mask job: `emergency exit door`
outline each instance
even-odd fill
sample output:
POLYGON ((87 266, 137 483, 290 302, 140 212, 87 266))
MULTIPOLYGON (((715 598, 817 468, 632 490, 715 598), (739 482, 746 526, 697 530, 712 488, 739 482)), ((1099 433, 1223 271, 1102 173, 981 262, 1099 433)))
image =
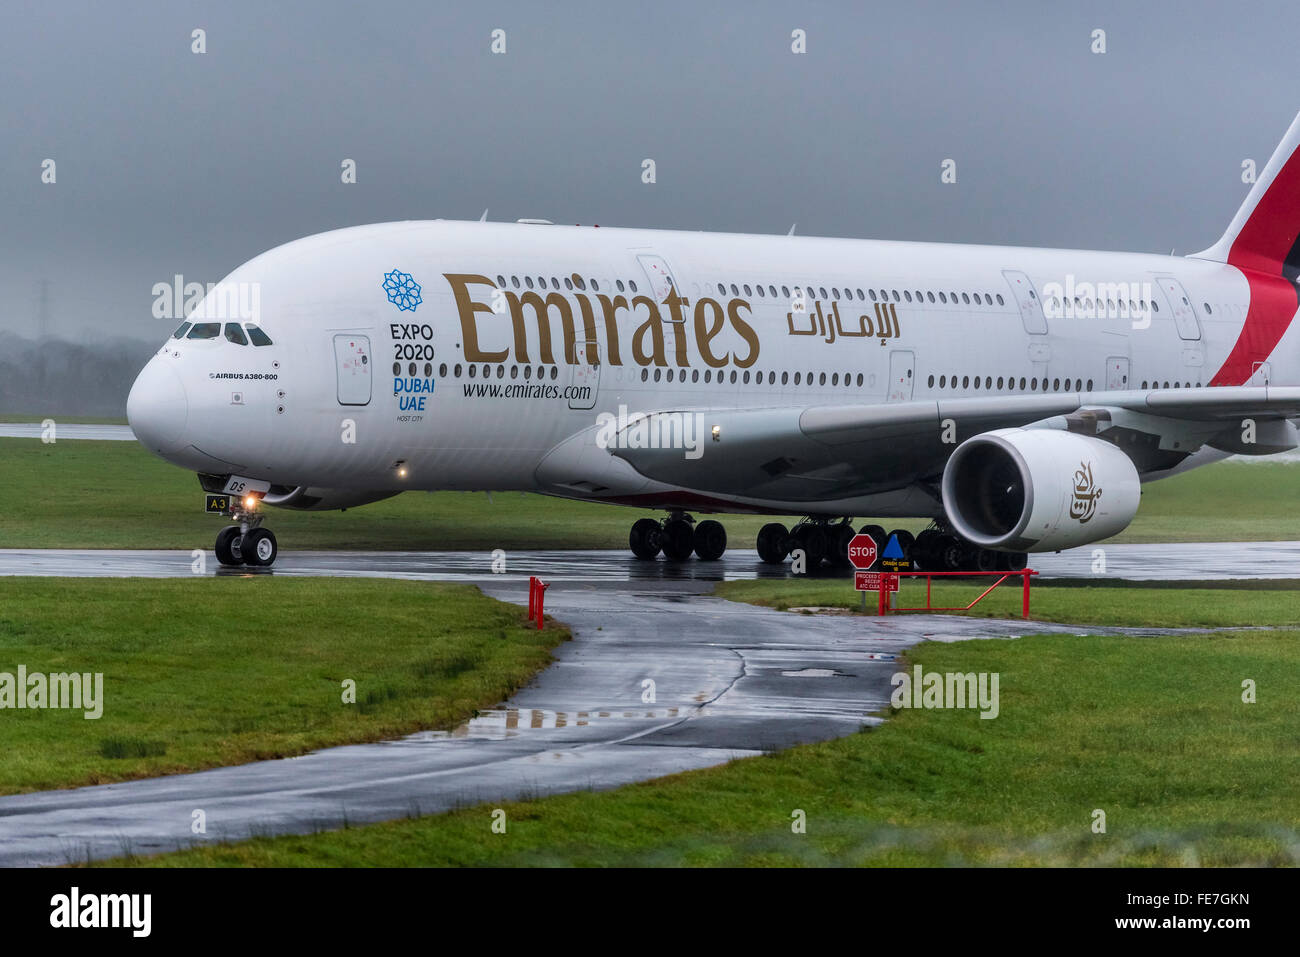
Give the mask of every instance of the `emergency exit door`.
POLYGON ((893 350, 890 355, 890 376, 888 385, 887 402, 909 401, 912 397, 914 381, 914 353, 909 350, 893 350))
POLYGON ((347 333, 334 335, 333 341, 336 366, 337 398, 340 405, 363 406, 370 402, 372 391, 372 366, 368 336, 347 333))

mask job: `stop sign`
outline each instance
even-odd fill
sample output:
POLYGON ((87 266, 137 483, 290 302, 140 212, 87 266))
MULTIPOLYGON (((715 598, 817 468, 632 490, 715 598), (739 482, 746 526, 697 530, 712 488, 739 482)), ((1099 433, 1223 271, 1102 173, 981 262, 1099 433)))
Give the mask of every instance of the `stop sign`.
POLYGON ((870 535, 862 534, 856 534, 850 541, 848 548, 848 558, 855 568, 863 570, 870 569, 877 559, 877 544, 870 535))

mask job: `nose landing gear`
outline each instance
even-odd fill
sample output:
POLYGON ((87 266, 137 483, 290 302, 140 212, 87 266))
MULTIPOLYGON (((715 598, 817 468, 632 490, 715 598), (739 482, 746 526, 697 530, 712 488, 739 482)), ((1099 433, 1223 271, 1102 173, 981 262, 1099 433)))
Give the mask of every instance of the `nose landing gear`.
POLYGON ((215 543, 215 553, 220 564, 227 567, 249 566, 254 567, 271 567, 278 554, 278 544, 275 536, 269 528, 262 527, 263 516, 256 511, 256 503, 248 507, 233 507, 229 513, 239 524, 225 527, 218 533, 215 543))

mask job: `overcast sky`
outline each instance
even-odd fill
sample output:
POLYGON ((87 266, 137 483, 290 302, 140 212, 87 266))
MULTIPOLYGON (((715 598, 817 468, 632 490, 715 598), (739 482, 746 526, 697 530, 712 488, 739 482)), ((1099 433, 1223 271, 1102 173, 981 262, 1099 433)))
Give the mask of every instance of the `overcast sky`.
POLYGON ((1215 242, 1245 194, 1240 163, 1252 158, 1261 169, 1300 106, 1294 4, 1164 3, 885 3, 637 2, 436 3, 432 2, 5 2, 0 43, 0 327, 36 334, 43 279, 51 334, 163 338, 172 324, 151 318, 152 285, 176 275, 212 282, 263 250, 310 233, 367 222, 428 218, 547 218, 557 222, 781 233, 797 220, 799 234, 1190 252, 1215 242), (357 184, 339 182, 344 158, 357 161, 357 184), (955 159, 957 184, 940 183, 940 164, 955 159), (657 183, 640 182, 644 158, 656 161, 657 183), (55 185, 40 182, 45 158, 57 161, 55 185), (506 54, 491 53, 491 31, 505 30, 506 54), (807 31, 807 54, 790 51, 795 29, 807 31), (190 52, 195 28, 206 30, 206 54, 190 52), (1106 53, 1091 53, 1093 30, 1105 29, 1106 53))

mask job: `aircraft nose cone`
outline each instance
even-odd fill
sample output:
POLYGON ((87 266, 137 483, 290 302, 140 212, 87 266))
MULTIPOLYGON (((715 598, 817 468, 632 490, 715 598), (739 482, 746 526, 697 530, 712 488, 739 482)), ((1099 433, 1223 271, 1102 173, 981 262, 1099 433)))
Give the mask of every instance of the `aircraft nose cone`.
POLYGON ((155 359, 149 362, 138 376, 130 392, 127 403, 127 415, 129 423, 137 439, 152 451, 163 453, 176 449, 183 444, 188 416, 188 400, 181 379, 168 364, 155 359))

